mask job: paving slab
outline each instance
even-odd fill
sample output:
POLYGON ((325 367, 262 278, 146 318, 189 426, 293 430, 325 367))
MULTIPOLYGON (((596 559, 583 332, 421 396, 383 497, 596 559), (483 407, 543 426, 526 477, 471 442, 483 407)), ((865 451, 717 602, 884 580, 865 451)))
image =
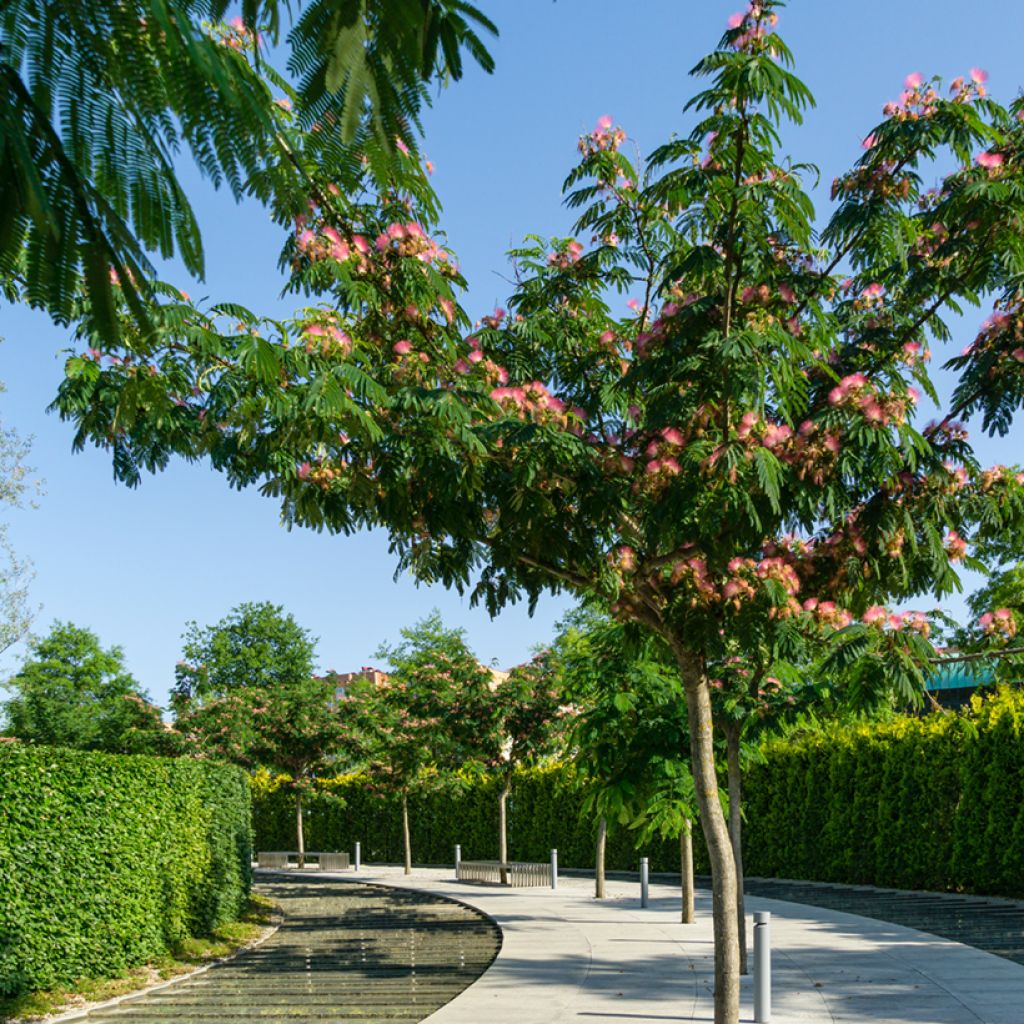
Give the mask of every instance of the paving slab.
MULTIPOLYGON (((502 946, 494 962, 478 980, 426 1019, 429 1024, 662 1024, 713 1020, 713 973, 710 893, 697 892, 697 924, 681 925, 677 890, 652 884, 650 907, 641 910, 636 882, 609 881, 606 900, 594 900, 592 879, 560 878, 558 889, 500 887, 456 882, 451 871, 418 869, 406 877, 399 868, 363 867, 361 871, 323 877, 397 886, 459 900, 489 915, 502 930, 502 946)), ((1024 965, 915 929, 839 911, 778 900, 749 897, 747 911, 772 911, 773 979, 773 1024, 1024 1024, 1024 965)), ((742 980, 741 1022, 753 1022, 751 978, 742 980)))

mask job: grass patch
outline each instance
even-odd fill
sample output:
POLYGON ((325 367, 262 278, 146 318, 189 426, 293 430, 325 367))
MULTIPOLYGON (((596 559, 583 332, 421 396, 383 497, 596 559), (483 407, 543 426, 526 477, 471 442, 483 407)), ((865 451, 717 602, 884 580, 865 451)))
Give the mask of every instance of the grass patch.
POLYGON ((0 998, 0 1024, 25 1024, 115 998, 193 970, 198 966, 231 954, 253 941, 271 924, 276 904, 261 895, 252 895, 248 905, 240 920, 219 926, 210 936, 189 938, 177 944, 169 954, 142 966, 132 968, 113 978, 84 978, 65 988, 28 993, 16 997, 0 998))

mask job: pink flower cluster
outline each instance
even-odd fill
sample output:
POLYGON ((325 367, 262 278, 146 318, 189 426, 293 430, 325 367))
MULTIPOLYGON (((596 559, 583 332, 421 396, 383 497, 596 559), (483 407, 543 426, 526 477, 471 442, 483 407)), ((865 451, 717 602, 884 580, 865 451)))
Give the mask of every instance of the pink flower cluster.
POLYGON ((992 612, 986 613, 979 617, 978 623, 985 635, 990 636, 1001 635, 1008 639, 1013 638, 1017 633, 1017 623, 1010 608, 1001 608, 992 612))
POLYGON ((564 429, 570 425, 570 416, 576 420, 576 425, 585 418, 585 412, 579 408, 569 409, 564 401, 551 394, 544 382, 536 380, 525 385, 495 387, 490 393, 490 397, 505 409, 524 419, 558 426, 564 429))
POLYGON ((897 631, 906 630, 918 633, 927 639, 931 631, 931 626, 925 614, 917 611, 911 611, 900 613, 891 613, 883 606, 877 605, 868 608, 862 618, 862 622, 867 625, 873 625, 897 631))
POLYGON ((353 344, 351 337, 339 327, 333 314, 325 313, 323 317, 301 324, 300 331, 307 353, 317 351, 326 356, 335 355, 344 358, 351 354, 353 344))
POLYGON ((754 49, 770 32, 777 25, 778 17, 773 11, 765 17, 763 6, 758 0, 752 0, 747 11, 733 14, 727 19, 727 29, 737 33, 730 42, 735 49, 754 49))
POLYGON ((963 560, 967 553, 968 547, 967 541, 955 530, 950 530, 947 534, 944 540, 944 547, 948 556, 951 561, 959 561, 963 560))
POLYGON ((844 629, 853 622, 853 616, 848 610, 840 608, 835 602, 829 600, 821 601, 815 598, 809 598, 803 602, 802 610, 812 616, 819 625, 834 629, 844 629))
POLYGON ((579 150, 584 157, 592 156, 600 152, 616 152, 625 140, 625 132, 619 127, 613 127, 613 121, 610 116, 605 115, 598 119, 595 129, 590 133, 581 137, 578 144, 579 150))
POLYGON ((564 269, 578 262, 583 252, 583 245, 576 240, 572 240, 559 250, 550 254, 548 258, 548 264, 564 269))
POLYGON ((901 424, 905 421, 908 404, 913 405, 919 400, 919 392, 913 388, 907 388, 906 398, 895 394, 881 395, 863 373, 857 372, 841 379, 838 385, 831 390, 828 397, 829 403, 836 407, 859 411, 869 425, 883 428, 891 423, 901 424))
POLYGON ((1014 368, 1013 363, 1024 364, 1024 296, 1016 296, 1005 304, 1004 308, 996 308, 990 316, 984 320, 974 341, 960 352, 962 357, 997 349, 1005 362, 1001 369, 1014 368))

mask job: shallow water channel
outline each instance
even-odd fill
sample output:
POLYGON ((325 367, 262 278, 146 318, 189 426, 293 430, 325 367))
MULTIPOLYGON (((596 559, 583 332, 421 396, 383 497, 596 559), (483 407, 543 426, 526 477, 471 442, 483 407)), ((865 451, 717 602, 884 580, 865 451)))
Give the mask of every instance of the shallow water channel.
POLYGON ((236 1024, 244 1020, 269 1024, 318 1024, 322 1022, 359 1022, 363 1024, 405 1024, 421 1020, 452 999, 481 975, 497 954, 501 941, 499 929, 488 919, 470 907, 434 896, 377 886, 282 876, 261 881, 256 890, 277 902, 285 917, 278 931, 262 945, 201 974, 110 1008, 93 1010, 85 1020, 90 1024, 164 1024, 195 1021, 204 1024, 236 1024))

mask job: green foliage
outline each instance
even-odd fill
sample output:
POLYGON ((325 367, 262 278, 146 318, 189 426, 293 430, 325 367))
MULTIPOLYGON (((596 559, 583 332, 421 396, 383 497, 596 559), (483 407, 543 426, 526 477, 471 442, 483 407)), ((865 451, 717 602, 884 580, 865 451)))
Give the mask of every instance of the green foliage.
POLYGON ((402 641, 395 645, 382 645, 376 654, 392 666, 388 678, 354 696, 359 709, 360 730, 367 740, 366 757, 370 771, 379 784, 399 794, 426 787, 437 778, 435 770, 452 771, 468 761, 486 762, 496 757, 502 743, 498 728, 498 707, 490 688, 492 673, 480 663, 466 643, 464 630, 446 628, 436 610, 415 625, 401 630, 402 641))
POLYGON ((1019 867, 1024 850, 1024 693, 1004 689, 989 699, 975 698, 967 714, 937 712, 922 718, 898 717, 888 722, 827 725, 787 738, 766 741, 763 761, 750 767, 746 787, 747 836, 744 862, 749 874, 935 890, 960 890, 1019 897, 1024 893, 1019 867))
POLYGON ((187 936, 206 935, 222 923, 236 919, 246 904, 250 881, 250 794, 245 774, 235 768, 190 760, 100 754, 11 744, 0 744, 0 996, 69 983, 78 978, 110 975, 160 956, 187 936))
POLYGON ((316 640, 279 606, 267 602, 255 603, 246 602, 240 605, 215 625, 200 628, 196 622, 189 623, 184 635, 183 658, 176 667, 176 694, 188 698, 221 696, 240 688, 258 689, 307 681, 312 675, 316 640))
POLYGON ((47 636, 31 641, 24 666, 5 685, 15 693, 3 706, 7 717, 6 733, 26 743, 119 753, 171 754, 177 751, 179 736, 164 727, 159 708, 150 703, 138 684, 124 668, 121 648, 102 649, 98 638, 92 631, 67 623, 55 622, 47 636))
POLYGON ((496 32, 490 21, 465 0, 312 0, 293 29, 291 69, 303 79, 297 96, 272 69, 259 40, 265 29, 276 39, 280 27, 279 0, 244 0, 242 18, 221 26, 228 0, 97 0, 86 7, 63 0, 45 5, 13 0, 0 8, 0 194, 0 293, 45 309, 62 324, 87 315, 98 333, 113 341, 120 331, 115 306, 124 301, 136 326, 152 328, 149 254, 178 255, 191 275, 203 275, 203 254, 199 228, 172 163, 175 152, 187 147, 202 173, 217 186, 226 183, 236 198, 247 192, 267 203, 311 182, 298 145, 285 139, 287 118, 275 102, 273 89, 297 100, 308 128, 316 121, 341 122, 343 160, 357 163, 371 132, 390 154, 397 138, 411 139, 432 78, 461 78, 463 50, 489 71, 494 65, 476 30, 496 32))

